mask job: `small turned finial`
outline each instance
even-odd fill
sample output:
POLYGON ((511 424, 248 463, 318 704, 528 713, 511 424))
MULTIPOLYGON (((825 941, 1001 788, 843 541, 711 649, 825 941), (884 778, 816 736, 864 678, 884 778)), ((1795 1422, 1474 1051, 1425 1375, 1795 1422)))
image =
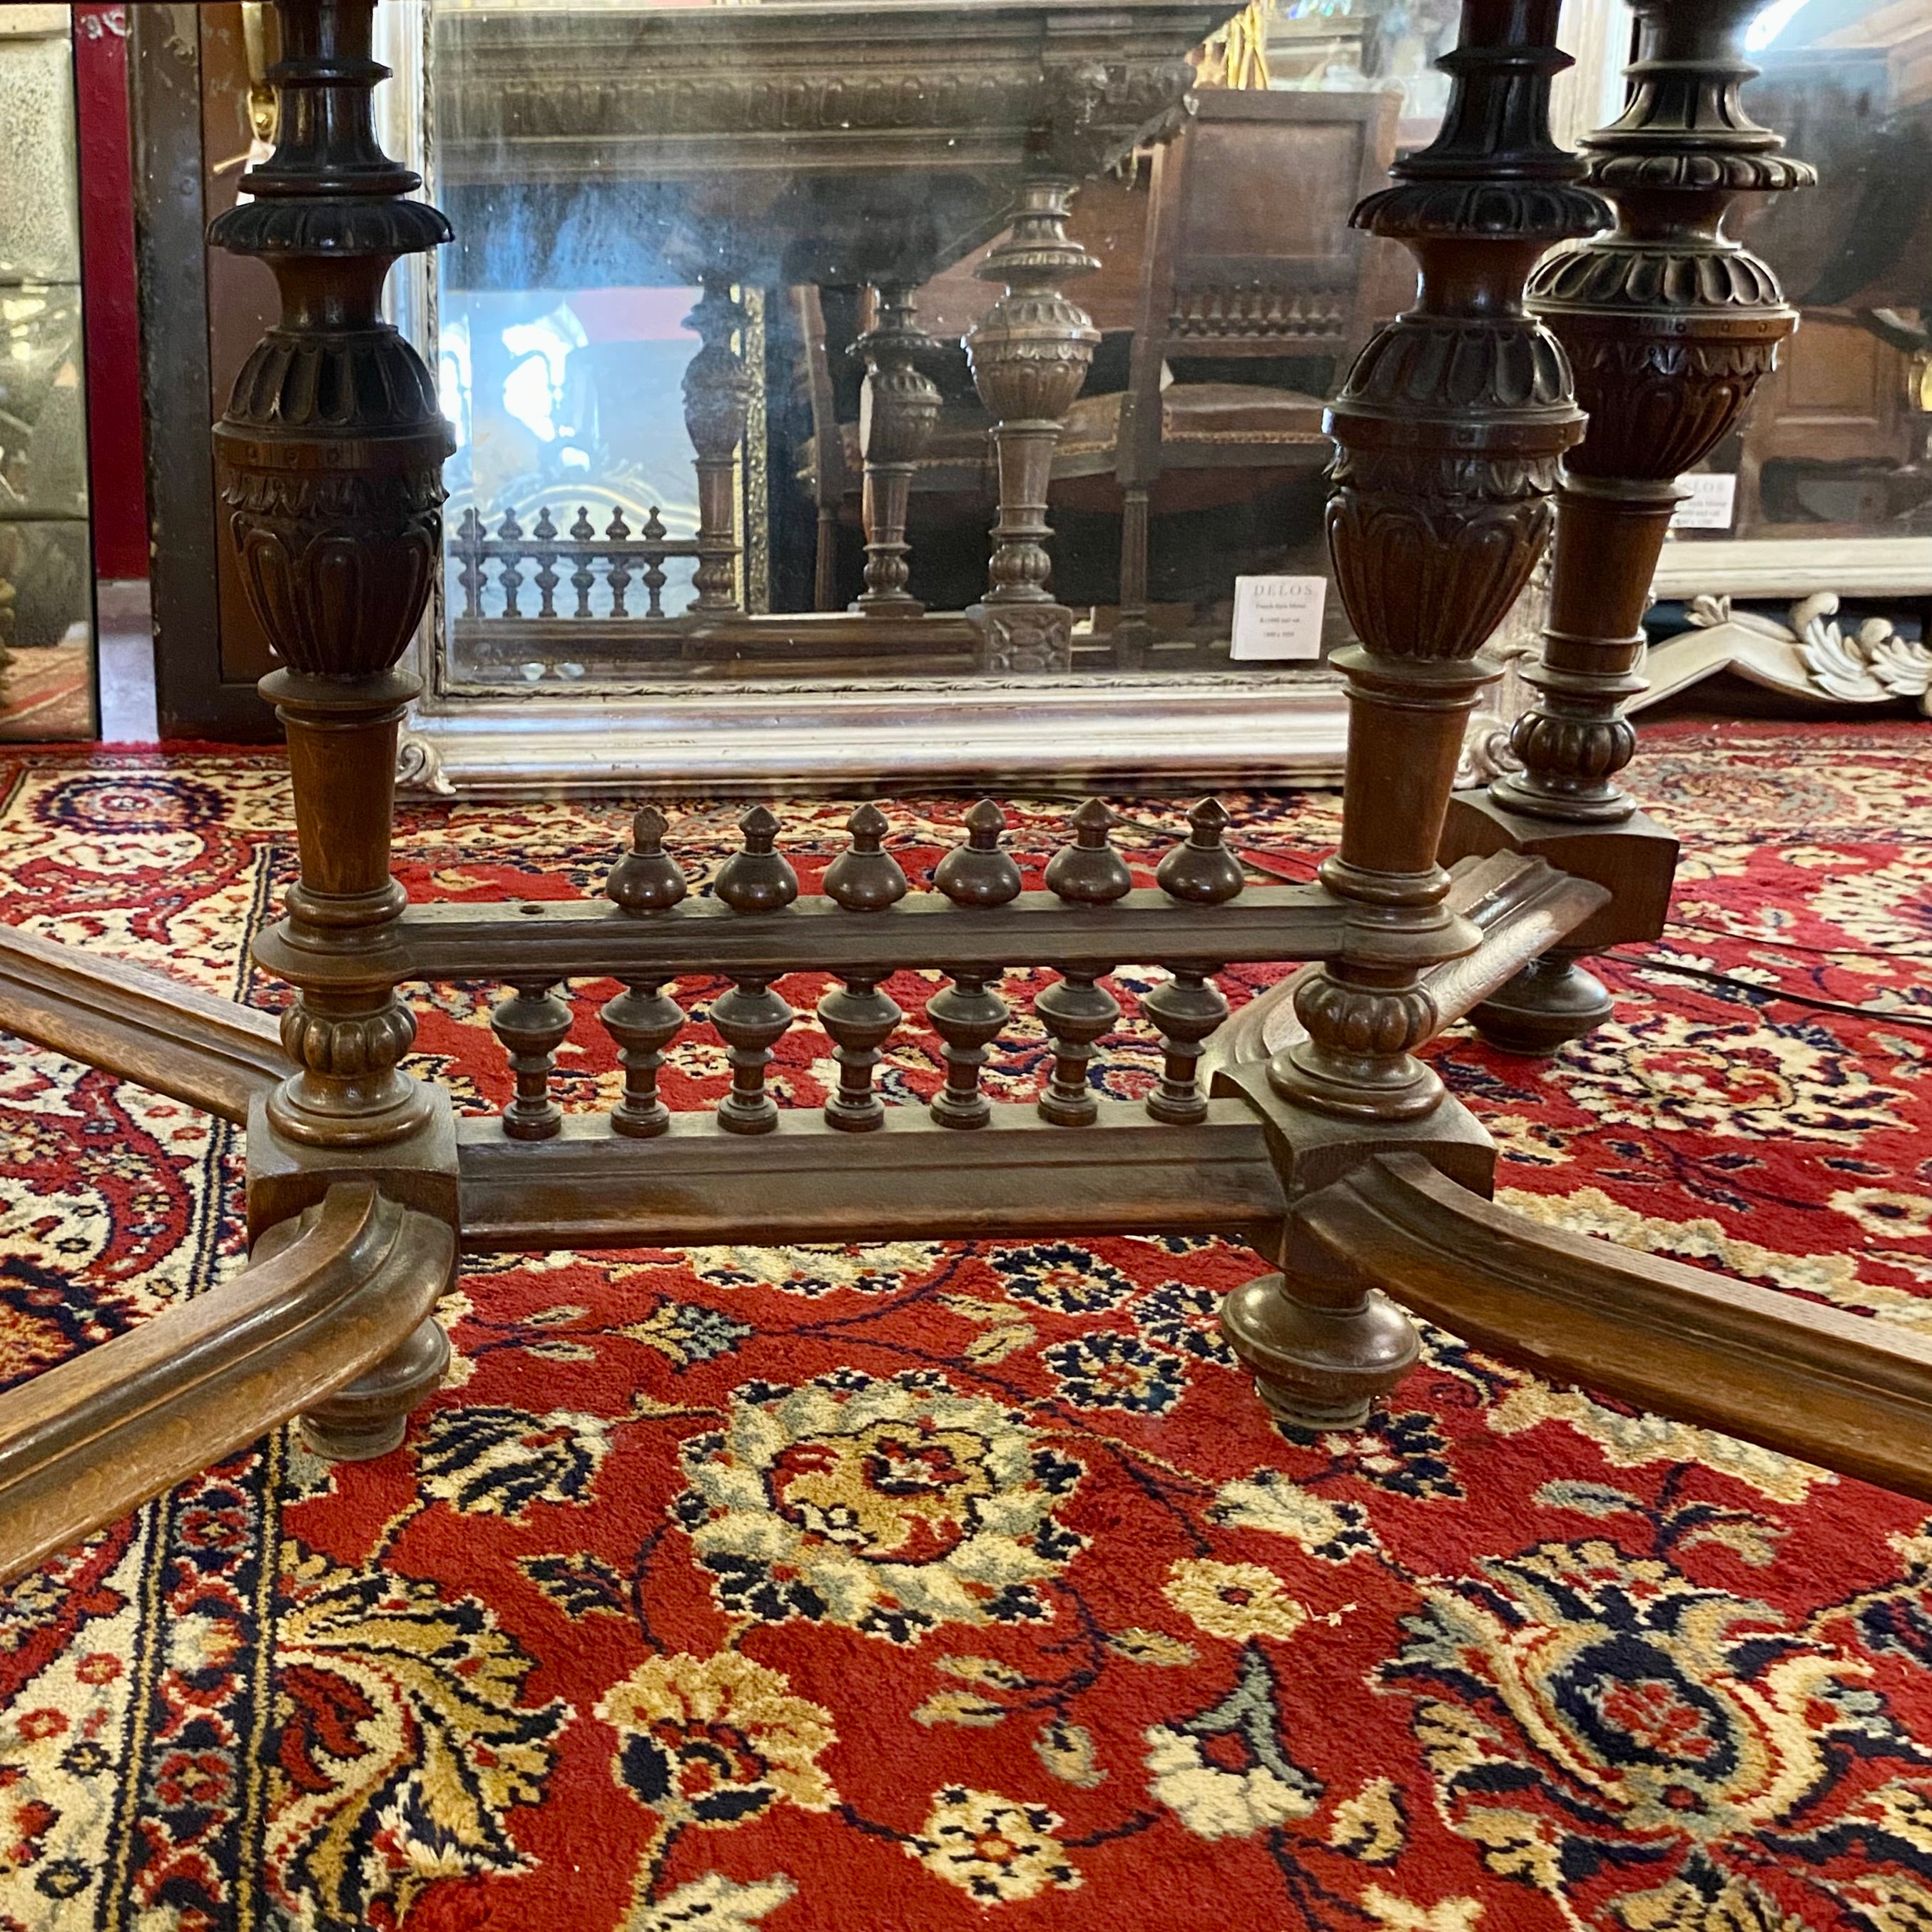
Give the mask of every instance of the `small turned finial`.
POLYGON ((882 839, 890 828, 888 820, 876 806, 868 801, 856 808, 847 822, 853 844, 827 868, 822 881, 824 892, 845 910, 859 912, 882 911, 904 896, 910 888, 904 874, 894 856, 882 849, 882 839))
POLYGON ((632 826, 632 848, 611 866, 604 884, 604 896, 628 912, 645 913, 667 909, 685 898, 687 882, 676 862, 663 850, 662 842, 668 823, 661 812, 648 804, 635 813, 632 826))
POLYGON ((763 913, 782 909, 797 897, 797 877, 788 861, 773 849, 780 823, 765 805, 753 806, 739 822, 745 848, 724 862, 713 883, 714 895, 734 911, 742 913, 763 913))
POLYGON ((1099 798, 1089 798, 1072 815, 1076 843, 1058 851, 1046 869, 1045 880, 1048 888, 1064 900, 1084 904, 1105 904, 1121 898, 1132 889, 1130 868, 1110 844, 1109 834, 1117 820, 1109 808, 1099 798))
POLYGON ((1191 830, 1188 840, 1172 849, 1162 859, 1155 874, 1159 886, 1173 898, 1190 903, 1216 904, 1235 898, 1244 887, 1244 871, 1239 859, 1222 842, 1231 818, 1218 800, 1210 796, 1197 802, 1187 813, 1191 830))
POLYGON ((957 906, 991 907, 1006 903, 1018 895, 1024 883, 1018 865, 999 846, 1006 825, 1005 813, 993 800, 983 798, 970 808, 964 819, 968 836, 967 843, 950 851, 940 861, 932 878, 934 887, 957 906))

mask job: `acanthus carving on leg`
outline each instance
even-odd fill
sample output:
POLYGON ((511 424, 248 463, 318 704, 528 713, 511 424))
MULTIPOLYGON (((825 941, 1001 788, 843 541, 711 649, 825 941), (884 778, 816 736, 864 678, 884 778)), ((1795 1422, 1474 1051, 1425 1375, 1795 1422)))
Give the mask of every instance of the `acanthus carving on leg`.
MULTIPOLYGON (((1394 184, 1357 208, 1354 224, 1408 245, 1420 270, 1417 302, 1365 347, 1327 418, 1339 448, 1326 525, 1336 581, 1359 642, 1335 656, 1348 682, 1351 722, 1340 846, 1320 874, 1348 913, 1342 951, 1298 982, 1294 1006, 1306 1034, 1269 1063, 1268 1084, 1294 1107, 1373 1129, 1428 1118, 1443 1100, 1440 1080, 1414 1056, 1437 1019, 1423 970, 1474 950, 1480 932, 1444 905, 1449 879, 1436 857, 1468 716, 1491 672, 1478 652, 1522 591, 1547 541, 1558 462, 1583 428, 1562 350, 1522 303, 1526 278, 1549 247, 1602 226, 1607 211, 1579 182, 1582 164, 1552 144, 1547 122, 1550 80, 1569 62, 1555 45, 1558 0, 1464 0, 1459 45, 1444 60, 1452 94, 1436 142, 1395 165, 1394 184)), ((1414 1355, 1407 1319, 1384 1301, 1327 1295, 1318 1282, 1298 1282, 1292 1252, 1284 1270, 1228 1298, 1222 1325, 1277 1415, 1316 1426, 1361 1419, 1373 1394, 1396 1381, 1414 1355)))
POLYGON ((1338 586, 1360 643, 1336 655, 1350 683, 1351 726, 1340 850, 1322 867, 1322 879, 1351 908, 1346 950, 1304 983, 1296 1004, 1309 1037, 1277 1058, 1270 1075, 1283 1094, 1324 1112, 1389 1120, 1426 1114, 1440 1098, 1440 1082, 1412 1056, 1433 1018, 1417 984, 1422 967, 1473 949, 1476 932, 1443 909, 1448 879, 1435 856, 1468 716, 1490 673, 1477 652, 1523 590, 1547 539, 1558 460, 1583 429, 1562 350, 1521 304, 1525 278, 1550 245, 1603 225, 1603 204, 1574 183, 1582 166, 1550 142, 1546 107, 1550 80, 1568 61, 1555 46, 1556 0, 1465 0, 1460 45, 1446 60, 1454 87, 1442 133, 1431 148, 1396 164, 1396 184, 1362 204, 1354 224, 1408 245, 1421 271, 1418 302, 1364 349, 1328 418, 1339 447, 1327 524, 1338 586))
POLYGON ((1506 849, 1543 853, 1612 887, 1616 898, 1564 952, 1521 973, 1474 1016, 1486 1038, 1516 1051, 1546 1052, 1601 1023, 1612 1010, 1608 992, 1576 961, 1600 947, 1656 938, 1666 915, 1676 844, 1641 814, 1618 780, 1636 746, 1624 706, 1642 687, 1641 616, 1684 472, 1706 456, 1730 430, 1798 320, 1767 265, 1723 232, 1726 212, 1736 197, 1802 186, 1811 170, 1780 155, 1778 136, 1752 122, 1738 98, 1752 70, 1738 51, 1753 0, 1634 0, 1641 33, 1630 106, 1615 124, 1584 142, 1591 182, 1616 208, 1614 230, 1550 256, 1532 280, 1529 303, 1564 345, 1590 422, 1586 438, 1567 459, 1559 499, 1550 618, 1538 664, 1526 674, 1538 698, 1513 728, 1510 746, 1523 769, 1498 776, 1485 795, 1456 801, 1444 856, 1506 849))
POLYGON ((1738 195, 1786 190, 1810 180, 1811 170, 1780 154, 1778 136, 1752 123, 1738 95, 1753 70, 1736 52, 1738 37, 1759 8, 1750 0, 1636 0, 1642 34, 1631 104, 1618 122, 1583 142, 1589 175, 1618 214, 1613 231, 1550 257, 1533 278, 1529 300, 1568 351, 1590 429, 1565 464, 1550 623, 1540 667, 1529 674, 1541 696, 1511 734, 1524 771, 1500 778, 1490 789, 1498 803, 1533 815, 1584 823, 1628 820, 1636 808, 1616 779, 1635 748, 1622 705, 1639 691, 1643 602, 1679 492, 1676 482, 1727 434, 1797 322, 1769 266, 1722 232, 1726 208, 1738 195))
MULTIPOLYGON (((414 1024, 394 991, 400 968, 392 929, 406 898, 388 870, 398 724, 418 683, 396 668, 420 620, 441 555, 442 465, 453 446, 429 370, 380 312, 382 287, 394 260, 450 238, 443 215, 409 196, 420 178, 382 154, 375 139, 370 90, 386 71, 370 58, 373 0, 280 0, 282 57, 272 74, 282 103, 277 148, 244 178, 248 196, 212 226, 214 244, 266 262, 279 286, 282 313, 244 364, 214 439, 219 484, 242 580, 254 610, 284 665, 262 681, 287 730, 301 866, 282 920, 256 942, 257 961, 297 989, 281 1036, 298 1069, 266 1103, 264 1133, 310 1153, 318 1199, 329 1159, 422 1163, 447 1100, 400 1070, 414 1024)), ((399 1438, 406 1408, 439 1379, 448 1346, 434 1323, 312 1421, 334 1453, 376 1454, 399 1438)))

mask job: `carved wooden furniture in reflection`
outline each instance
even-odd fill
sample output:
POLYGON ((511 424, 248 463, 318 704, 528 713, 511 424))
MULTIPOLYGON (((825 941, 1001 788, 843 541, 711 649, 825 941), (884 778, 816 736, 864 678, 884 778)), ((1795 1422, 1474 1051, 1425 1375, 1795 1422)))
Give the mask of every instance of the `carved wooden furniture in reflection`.
MULTIPOLYGON (((655 505, 638 530, 633 531, 620 510, 614 511, 601 532, 593 526, 587 506, 580 506, 568 526, 560 526, 545 504, 526 531, 513 512, 505 512, 491 529, 473 508, 464 512, 451 545, 460 596, 458 622, 481 621, 484 600, 493 590, 501 609, 496 622, 512 626, 525 616, 540 626, 564 616, 578 622, 599 620, 619 625, 635 619, 644 627, 629 641, 640 651, 677 643, 662 631, 666 561, 700 555, 699 541, 670 538, 655 505)), ((546 638, 540 631, 527 635, 535 643, 546 638)))
POLYGON ((1394 154, 1398 97, 1387 93, 1203 92, 1192 121, 1154 158, 1149 226, 1128 388, 1124 395, 1084 397, 1070 409, 1053 472, 1053 500, 1066 506, 1120 510, 1123 520, 1115 653, 1121 663, 1140 663, 1154 640, 1147 616, 1150 516, 1240 501, 1329 464, 1334 447, 1323 428, 1324 398, 1363 346, 1370 322, 1364 304, 1363 238, 1348 230, 1349 210, 1383 179, 1394 154), (1272 382, 1168 379, 1170 362, 1245 365, 1272 382), (1282 364, 1303 376, 1308 388, 1286 385, 1282 364))
POLYGON ((1754 124, 1738 97, 1750 68, 1736 50, 1750 0, 1634 0, 1641 32, 1632 101, 1618 122, 1585 142, 1591 182, 1615 207, 1616 228, 1544 262, 1532 287, 1532 305, 1563 343, 1591 422, 1588 436, 1567 460, 1541 665, 1527 675, 1540 695, 1510 734, 1524 769, 1456 802, 1444 846, 1448 857, 1503 850, 1535 855, 1612 889, 1611 903, 1478 1010, 1477 1025, 1498 1044, 1538 1052, 1591 1030, 1611 1011, 1606 989, 1575 962, 1590 950, 1658 937, 1666 916, 1676 843, 1637 809, 1617 779, 1636 748, 1622 705, 1640 686, 1641 615, 1684 472, 1702 458, 1729 430, 1798 321, 1767 265, 1723 233, 1724 212, 1737 196, 1785 191, 1810 181, 1810 169, 1782 155, 1779 137, 1754 124))
MULTIPOLYGON (((1178 126, 1193 74, 1185 56, 1236 8, 1234 0, 917 0, 880 8, 783 4, 730 9, 446 9, 436 24, 440 178, 461 220, 475 207, 476 232, 535 232, 535 258, 519 263, 524 286, 582 286, 584 269, 544 260, 566 234, 598 236, 596 272, 618 283, 689 279, 705 290, 690 323, 705 343, 686 381, 686 419, 697 455, 700 501, 698 596, 683 619, 723 656, 760 656, 764 638, 732 588, 739 543, 729 470, 743 428, 746 374, 730 338, 742 322, 731 288, 878 287, 890 296, 869 345, 874 400, 867 488, 872 572, 858 614, 904 626, 898 648, 914 656, 955 649, 958 623, 923 627, 898 574, 905 488, 929 402, 916 363, 910 290, 1016 223, 1036 238, 1048 190, 1063 215, 1066 197, 1135 146, 1178 126)), ((981 360, 1011 416, 1012 482, 1000 526, 1043 530, 1028 470, 1051 434, 1030 380, 1055 359, 1035 297, 1054 274, 1032 242, 1007 254, 1033 347, 1008 353, 988 342, 981 360)), ((1045 593, 1021 554, 1034 539, 1016 534, 998 542, 988 608, 1013 614, 980 632, 981 659, 1034 658, 1045 593)), ((882 648, 880 639, 781 618, 772 630, 784 656, 816 632, 832 656, 882 648)))
MULTIPOLYGON (((285 0, 281 143, 218 239, 272 260, 286 301, 219 434, 237 543, 290 667, 269 680, 289 729, 302 871, 257 957, 298 994, 279 1028, 149 974, 0 931, 0 1024, 247 1125, 252 1265, 230 1285, 0 1398, 0 1575, 16 1570, 296 1410, 326 1454, 379 1454, 437 1378, 446 1345, 429 1312, 458 1250, 1175 1231, 1239 1237, 1276 1264, 1224 1304, 1225 1331, 1284 1424, 1346 1428, 1404 1374, 1417 1346, 1400 1300, 1504 1355, 1932 1498, 1932 1342, 1892 1327, 1534 1226, 1487 1202, 1495 1149, 1415 1051, 1534 958, 1617 910, 1622 883, 1520 850, 1436 862, 1462 722, 1485 676, 1477 646, 1534 564, 1567 454, 1564 515, 1612 583, 1670 502, 1662 461, 1684 402, 1747 381, 1770 356, 1784 314, 1748 262, 1714 250, 1718 179, 1766 187, 1796 178, 1728 91, 1743 0, 1641 0, 1648 50, 1631 113, 1597 145, 1594 173, 1669 272, 1634 279, 1631 227, 1542 272, 1538 299, 1570 336, 1608 436, 1592 460, 1562 354, 1520 297, 1539 254, 1601 224, 1606 208, 1546 133, 1556 0, 1466 0, 1443 131, 1358 218, 1413 249, 1422 273, 1416 305, 1364 351, 1334 408, 1336 573, 1364 643, 1343 659, 1355 711, 1341 848, 1311 885, 1248 885, 1211 800, 1138 887, 1098 800, 1082 805, 1036 891, 1001 848, 1002 811, 983 800, 929 880, 907 877, 877 807, 861 806, 820 892, 805 894, 762 806, 705 895, 691 892, 663 815, 641 812, 598 896, 505 907, 406 903, 387 871, 394 719, 407 687, 392 669, 435 556, 441 435, 422 368, 376 316, 387 265, 442 233, 369 136, 369 0, 285 0), (500 1115, 455 1118, 447 1090, 410 1078, 402 981, 490 982, 516 1091, 500 1115), (905 966, 944 975, 926 1015, 944 1044, 944 1086, 928 1106, 885 1103, 874 1069, 903 1014, 883 988, 905 966), (1100 1100, 1090 1071, 1122 1015, 1107 975, 1130 960, 1168 969, 1141 1010, 1161 1036, 1163 1071, 1144 1104, 1100 1100), (675 988, 692 975, 729 981, 710 1012, 731 1066, 730 1090, 711 1113, 670 1113, 657 1072, 686 1022, 675 988), (624 1090, 608 1112, 566 1112, 553 1077, 574 1018, 562 991, 584 979, 620 984, 598 1016, 621 1052, 624 1090), (982 1088, 987 1048, 1010 1019, 1001 976, 1018 964, 1058 971, 1034 1000, 1053 1064, 1036 1102, 994 1101, 982 1088), (817 1007, 839 1072, 822 1111, 782 1107, 767 1078, 775 1046, 797 1018, 783 982, 802 970, 836 982, 817 1007), (1298 961, 1292 1026, 1271 1058, 1231 1051, 1216 976, 1229 962, 1298 961), (1646 388, 1686 369, 1712 383, 1646 388)), ((1058 189, 1047 182, 1008 286, 1029 298, 987 336, 1045 394, 1082 346, 1059 295, 1058 189)), ((1619 744, 1620 639, 1556 629, 1546 689, 1582 721, 1575 742, 1619 744)), ((1516 791, 1589 804, 1612 776, 1548 756, 1538 722, 1516 791)), ((1007 518, 1006 584, 1043 590, 1031 525, 1007 518)), ((1578 850, 1654 850, 1655 837, 1580 814, 1578 850)), ((1022 483, 1036 470, 1038 418, 1004 397, 1022 483)), ((1033 622, 1049 596, 1012 599, 1033 622)))
MULTIPOLYGON (((819 541, 814 607, 821 611, 837 608, 836 526, 840 520, 873 528, 866 502, 885 500, 896 512, 900 487, 926 527, 988 523, 998 495, 992 421, 978 396, 962 345, 998 298, 980 273, 991 248, 968 255, 913 291, 888 286, 867 292, 873 311, 893 320, 875 344, 862 326, 849 346, 827 340, 822 292, 802 290, 798 294, 814 433, 805 448, 800 475, 819 510, 819 541), (867 375, 854 420, 841 420, 836 364, 863 358, 867 375), (873 474, 886 449, 907 472, 903 481, 873 474), (893 351, 890 362, 868 351, 882 346, 893 351)), ((1100 266, 1080 281, 1080 302, 1095 328, 1128 341, 1138 322, 1139 286, 1148 227, 1150 153, 1143 153, 1082 187, 1073 200, 1067 232, 1100 266)), ((908 547, 895 554, 913 574, 908 588, 928 604, 933 600, 920 584, 908 547)))
POLYGON ((866 587, 853 608, 868 616, 917 616, 925 607, 910 594, 906 529, 912 482, 917 464, 929 446, 940 410, 940 392, 920 362, 937 346, 918 328, 910 290, 903 284, 887 284, 879 289, 877 320, 853 346, 866 361, 865 406, 862 413, 862 518, 866 538, 866 587))
MULTIPOLYGON (((1931 335, 1924 312, 1932 291, 1932 105, 1922 65, 1906 46, 1869 44, 1807 47, 1758 56, 1762 70, 1750 89, 1754 113, 1777 128, 1822 176, 1814 193, 1745 200, 1735 207, 1732 220, 1749 247, 1772 264, 1803 322, 1742 419, 1734 531, 1761 537, 1869 534, 1925 503, 1932 484, 1922 464, 1927 428, 1917 391, 1931 335)), ((1879 43, 1924 25, 1897 8, 1868 14, 1834 38, 1879 43)))
MULTIPOLYGON (((916 596, 910 526, 916 508, 929 525, 936 519, 986 522, 997 494, 990 427, 956 344, 944 344, 926 333, 916 305, 918 292, 887 286, 869 304, 880 317, 892 316, 883 329, 862 327, 848 344, 829 340, 823 292, 813 289, 796 291, 813 432, 802 448, 800 478, 818 509, 814 609, 825 613, 843 608, 838 587, 838 533, 842 525, 856 524, 866 536, 867 593, 871 590, 875 539, 896 586, 922 610, 928 599, 916 596), (864 364, 855 417, 841 416, 837 365, 864 364)), ((865 604, 868 615, 919 614, 896 596, 865 604)))

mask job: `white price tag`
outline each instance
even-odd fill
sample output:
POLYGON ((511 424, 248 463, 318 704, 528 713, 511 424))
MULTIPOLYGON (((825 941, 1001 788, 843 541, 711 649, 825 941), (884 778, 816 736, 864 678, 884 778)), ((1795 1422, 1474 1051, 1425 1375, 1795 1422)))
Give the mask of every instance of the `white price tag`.
POLYGON ((1679 478, 1679 486, 1689 493, 1678 505, 1672 517, 1670 527, 1682 530, 1730 530, 1733 521, 1737 478, 1732 473, 1693 472, 1679 478))
POLYGON ((1314 659, 1319 657, 1327 581, 1322 576, 1256 575, 1236 577, 1231 656, 1234 661, 1314 659))

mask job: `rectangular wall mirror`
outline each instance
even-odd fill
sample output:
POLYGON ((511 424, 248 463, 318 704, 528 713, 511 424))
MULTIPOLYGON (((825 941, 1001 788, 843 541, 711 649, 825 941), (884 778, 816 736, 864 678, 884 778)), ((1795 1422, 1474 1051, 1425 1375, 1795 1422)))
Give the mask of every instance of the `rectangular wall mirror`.
MULTIPOLYGON (((398 307, 432 362, 456 434, 441 598, 420 650, 427 685, 410 746, 418 777, 440 787, 972 778, 1106 772, 1316 778, 1340 768, 1343 706, 1318 656, 1347 634, 1333 591, 1293 659, 1245 662, 1230 654, 1238 577, 1325 578, 1323 404, 1360 344, 1413 290, 1408 257, 1348 226, 1397 152, 1433 138, 1447 86, 1432 64, 1454 33, 1454 0, 1285 1, 1239 10, 1225 0, 874 0, 874 4, 678 5, 430 0, 386 8, 391 147, 412 154, 457 233, 398 307), (1067 634, 1046 648, 992 638, 968 614, 986 596, 1000 480, 982 363, 1006 290, 1078 305, 1078 374, 1048 467, 1052 593, 1071 612, 1067 634), (1040 179, 1057 182, 1066 219, 1026 231, 1057 254, 1044 291, 1000 250, 1040 179)), ((1593 0, 1574 13, 1570 118, 1601 119, 1616 8, 1593 0)))

